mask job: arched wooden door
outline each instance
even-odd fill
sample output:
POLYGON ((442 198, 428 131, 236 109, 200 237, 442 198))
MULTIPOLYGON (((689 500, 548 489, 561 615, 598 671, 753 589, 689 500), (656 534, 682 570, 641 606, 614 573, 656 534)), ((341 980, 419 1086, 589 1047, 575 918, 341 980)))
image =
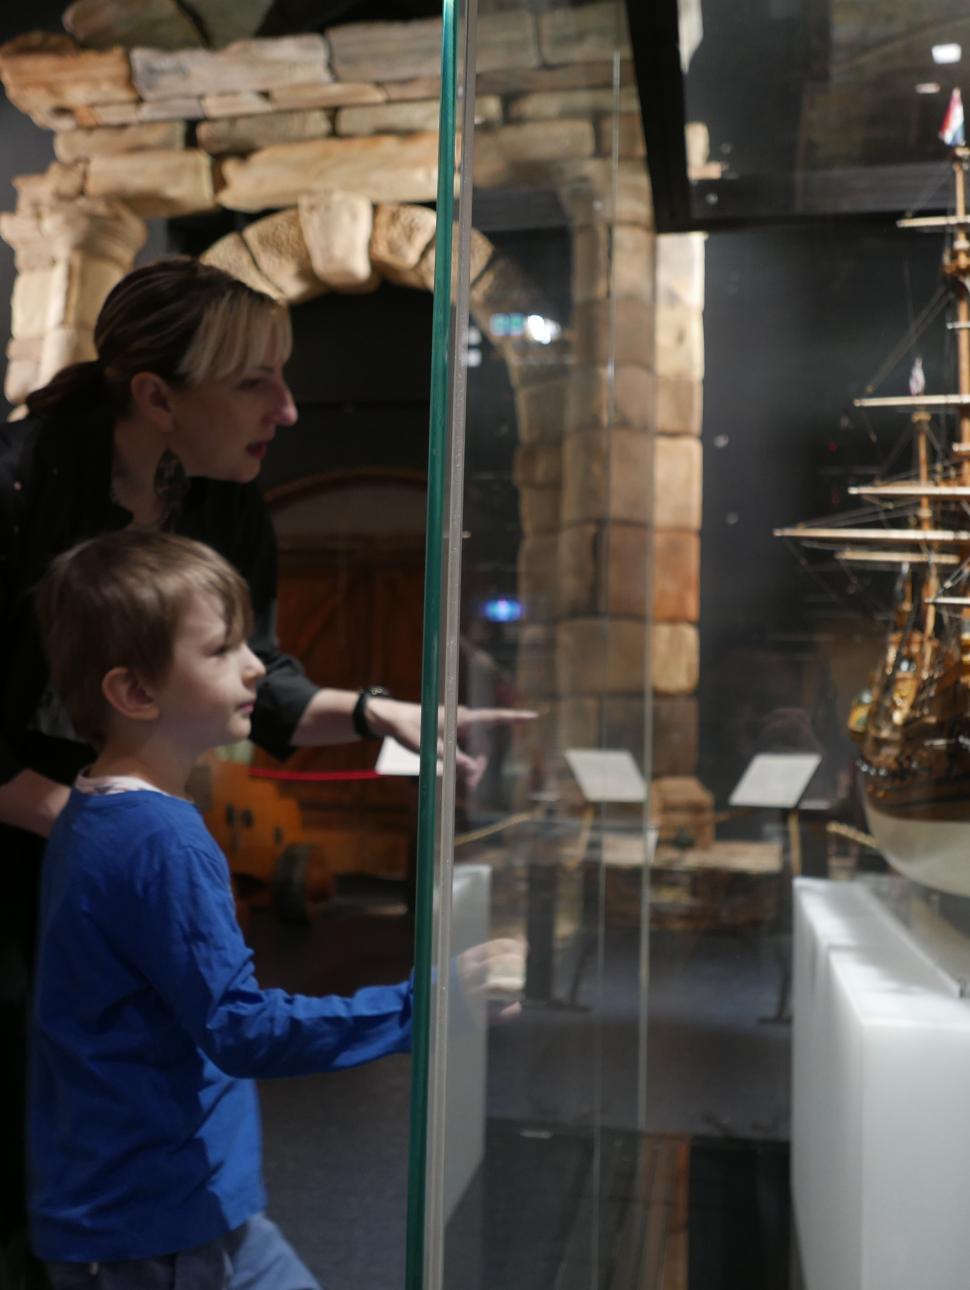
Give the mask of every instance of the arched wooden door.
MULTIPOLYGON (((316 477, 275 488, 268 496, 279 546, 279 633, 282 646, 302 662, 309 676, 320 685, 352 690, 383 683, 397 698, 419 700, 422 638, 425 504, 425 478, 412 472, 364 470, 316 477)), ((277 781, 280 793, 299 805, 303 838, 322 847, 332 873, 360 873, 401 878, 408 875, 413 857, 417 784, 414 778, 389 778, 376 780, 323 782, 277 781)), ((370 741, 319 749, 300 749, 285 764, 284 770, 334 772, 373 768, 380 745, 370 741)), ((273 759, 257 751, 253 766, 281 768, 273 759)))

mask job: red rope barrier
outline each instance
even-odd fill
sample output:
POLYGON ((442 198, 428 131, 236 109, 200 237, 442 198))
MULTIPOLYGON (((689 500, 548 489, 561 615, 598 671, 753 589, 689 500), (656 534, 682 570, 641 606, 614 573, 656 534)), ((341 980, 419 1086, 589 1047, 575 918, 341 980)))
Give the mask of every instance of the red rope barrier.
POLYGON ((374 769, 324 772, 306 771, 294 771, 254 768, 249 771, 249 777, 294 782, 334 782, 360 780, 373 780, 386 777, 374 769))

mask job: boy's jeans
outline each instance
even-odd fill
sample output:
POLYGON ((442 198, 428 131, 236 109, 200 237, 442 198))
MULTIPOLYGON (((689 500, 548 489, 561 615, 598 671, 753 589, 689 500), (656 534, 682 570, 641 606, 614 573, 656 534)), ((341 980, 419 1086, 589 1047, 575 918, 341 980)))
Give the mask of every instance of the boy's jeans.
POLYGON ((53 1290, 320 1290, 319 1284, 286 1241, 275 1224, 263 1215, 258 1215, 224 1238, 185 1252, 153 1259, 94 1264, 80 1263, 49 1263, 45 1265, 53 1290))

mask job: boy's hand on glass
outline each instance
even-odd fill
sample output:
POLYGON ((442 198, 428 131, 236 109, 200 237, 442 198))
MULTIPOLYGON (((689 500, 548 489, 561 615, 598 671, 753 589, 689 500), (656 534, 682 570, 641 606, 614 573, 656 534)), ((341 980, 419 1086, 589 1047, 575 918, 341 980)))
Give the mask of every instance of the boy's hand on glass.
MULTIPOLYGON (((455 961, 458 980, 469 1004, 484 1003, 496 995, 506 996, 520 994, 524 984, 527 943, 519 938, 497 938, 469 948, 458 955, 455 961)), ((502 1019, 510 1019, 520 1014, 522 1005, 517 997, 500 1008, 498 1015, 502 1019)))

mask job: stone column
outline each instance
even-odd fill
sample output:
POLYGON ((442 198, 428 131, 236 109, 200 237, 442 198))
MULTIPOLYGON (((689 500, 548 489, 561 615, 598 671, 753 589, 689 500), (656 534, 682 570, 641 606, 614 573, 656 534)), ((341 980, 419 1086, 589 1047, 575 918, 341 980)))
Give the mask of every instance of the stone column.
POLYGON ((44 384, 65 365, 94 358, 93 325, 106 295, 133 265, 135 255, 146 239, 146 224, 120 202, 81 196, 72 200, 25 206, 19 213, 0 215, 0 236, 14 248, 17 277, 13 291, 11 338, 7 347, 8 364, 3 392, 12 403, 19 405, 30 391, 44 384))

